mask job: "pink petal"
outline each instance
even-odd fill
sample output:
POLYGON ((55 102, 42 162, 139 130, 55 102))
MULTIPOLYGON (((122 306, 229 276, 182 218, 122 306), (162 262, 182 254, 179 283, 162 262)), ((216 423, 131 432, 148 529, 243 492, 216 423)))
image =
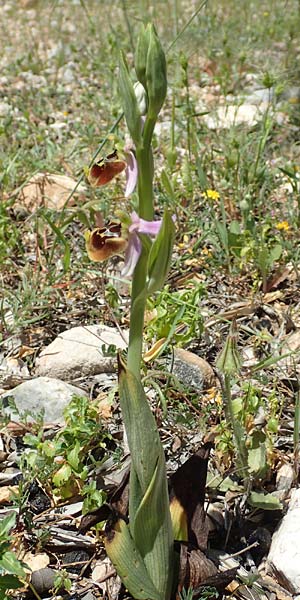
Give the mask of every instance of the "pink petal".
POLYGON ((132 275, 135 269, 137 263, 139 259, 142 247, 142 245, 137 233, 134 232, 129 235, 128 244, 125 253, 125 259, 124 266, 121 273, 122 276, 126 276, 128 277, 132 275))
POLYGON ((158 233, 162 223, 162 219, 155 221, 148 221, 143 219, 138 216, 136 212, 133 212, 131 215, 132 224, 130 225, 129 230, 130 233, 135 232, 143 234, 147 234, 155 237, 158 233))
POLYGON ((126 154, 126 162, 127 164, 125 172, 126 176, 126 181, 125 198, 131 195, 136 187, 138 175, 138 167, 136 158, 134 153, 130 149, 126 154))

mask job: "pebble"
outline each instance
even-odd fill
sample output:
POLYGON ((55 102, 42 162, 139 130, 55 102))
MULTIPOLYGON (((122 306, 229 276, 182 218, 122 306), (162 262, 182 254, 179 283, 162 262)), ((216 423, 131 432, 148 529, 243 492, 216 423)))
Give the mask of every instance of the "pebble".
POLYGON ((212 368, 206 360, 191 352, 177 347, 174 351, 174 362, 172 372, 182 384, 199 390, 211 387, 216 384, 216 379, 212 368))
POLYGON ((57 576, 57 572, 49 567, 46 567, 32 573, 31 579, 31 583, 37 593, 41 595, 49 591, 53 587, 55 578, 57 576))
POLYGON ((104 345, 107 349, 110 344, 118 349, 125 349, 127 345, 116 328, 109 327, 104 325, 91 325, 86 327, 82 326, 72 328, 63 332, 51 343, 42 352, 36 363, 36 367, 35 374, 41 376, 49 376, 56 377, 63 380, 73 381, 78 378, 90 376, 100 373, 106 372, 110 373, 116 371, 116 355, 106 356, 102 349, 104 345))
POLYGON ((64 408, 69 404, 74 395, 81 396, 86 396, 86 393, 81 389, 58 379, 47 377, 38 377, 22 383, 10 391, 5 393, 0 396, 3 403, 3 412, 8 415, 16 421, 24 420, 21 415, 26 411, 33 422, 43 409, 44 411, 44 422, 64 424, 63 412, 64 408), (18 411, 17 415, 9 406, 9 398, 13 398, 18 411))

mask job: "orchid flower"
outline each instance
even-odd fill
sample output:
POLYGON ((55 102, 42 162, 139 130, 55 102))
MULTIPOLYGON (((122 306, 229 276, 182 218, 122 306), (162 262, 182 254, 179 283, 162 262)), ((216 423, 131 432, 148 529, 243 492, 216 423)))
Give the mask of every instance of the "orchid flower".
POLYGON ((115 255, 119 255, 125 251, 125 260, 122 275, 128 277, 132 275, 141 254, 142 243, 138 234, 146 234, 155 239, 159 231, 162 223, 162 219, 154 221, 147 221, 139 217, 136 212, 132 212, 130 216, 131 221, 128 227, 128 232, 127 236, 123 233, 121 224, 112 222, 106 227, 100 228, 96 228, 92 231, 85 234, 87 251, 89 257, 92 261, 99 262, 103 261, 115 255))
POLYGON ((125 170, 126 180, 125 197, 131 196, 136 186, 138 174, 137 162, 134 151, 130 148, 125 148, 124 155, 124 159, 119 158, 116 150, 103 159, 101 159, 97 162, 93 164, 88 173, 88 179, 90 184, 94 187, 100 187, 107 184, 118 175, 125 170))

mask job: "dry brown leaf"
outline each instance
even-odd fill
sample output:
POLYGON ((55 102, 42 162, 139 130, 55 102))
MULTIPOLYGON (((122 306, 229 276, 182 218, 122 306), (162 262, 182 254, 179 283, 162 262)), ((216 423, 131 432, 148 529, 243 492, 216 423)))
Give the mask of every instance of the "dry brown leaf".
POLYGON ((84 200, 85 196, 85 188, 81 183, 78 187, 75 194, 68 200, 69 197, 76 185, 76 181, 68 176, 58 174, 42 173, 37 173, 23 187, 18 197, 18 200, 21 206, 26 208, 31 211, 42 206, 56 210, 61 210, 67 201, 69 206, 75 204, 75 198, 79 198, 79 200, 84 200))
POLYGON ((165 336, 159 340, 144 354, 143 359, 145 363, 147 363, 155 359, 164 345, 166 340, 165 336))
POLYGON ((195 589, 200 586, 202 582, 215 575, 218 573, 218 569, 212 561, 206 557, 204 553, 199 550, 191 549, 185 544, 181 544, 180 551, 180 564, 178 582, 178 591, 181 591, 184 586, 186 589, 190 588, 195 589))
POLYGON ((102 398, 99 403, 98 406, 98 411, 100 416, 104 419, 110 419, 112 416, 112 405, 110 401, 106 398, 102 398))
POLYGON ((50 561, 49 557, 46 553, 42 553, 34 554, 30 552, 27 552, 22 558, 23 562, 26 563, 27 567, 28 567, 28 571, 35 572, 43 568, 47 567, 50 561))
POLYGON ((11 496, 14 491, 16 493, 18 490, 18 486, 2 486, 0 489, 0 504, 6 504, 11 502, 12 501, 11 496))

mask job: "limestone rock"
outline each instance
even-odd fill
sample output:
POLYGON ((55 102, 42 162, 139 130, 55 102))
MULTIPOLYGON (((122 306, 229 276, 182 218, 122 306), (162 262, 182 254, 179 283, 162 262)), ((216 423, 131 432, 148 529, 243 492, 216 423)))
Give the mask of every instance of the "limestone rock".
POLYGON ((68 176, 59 174, 41 173, 37 173, 24 185, 18 197, 18 202, 17 207, 24 207, 29 210, 32 211, 41 206, 56 210, 61 210, 67 201, 69 206, 74 204, 74 199, 79 197, 79 200, 84 200, 85 186, 81 184, 77 187, 75 194, 68 200, 69 197, 76 185, 76 181, 68 176))
POLYGON ((105 348, 111 345, 119 349, 125 349, 127 345, 118 331, 114 328, 103 325, 92 325, 84 327, 82 326, 67 330, 62 333, 48 346, 43 350, 36 363, 36 367, 35 374, 41 376, 50 376, 69 381, 73 381, 84 376, 91 376, 100 373, 106 372, 110 373, 116 371, 116 356, 109 355, 105 356, 105 348))
POLYGON ((79 388, 54 378, 46 377, 39 377, 24 382, 8 392, 1 395, 1 399, 3 406, 2 411, 16 421, 20 420, 20 416, 11 410, 8 400, 12 397, 18 410, 22 414, 25 410, 31 417, 33 422, 37 416, 44 408, 44 422, 64 424, 63 414, 63 410, 70 402, 74 395, 81 396, 86 396, 85 392, 79 388))
POLYGON ((286 515, 283 519, 279 527, 274 533, 270 550, 268 557, 268 565, 270 570, 275 576, 279 583, 289 591, 294 594, 300 594, 300 489, 295 489, 292 494, 289 509, 286 515))
POLYGON ((212 368, 206 360, 191 352, 177 347, 174 352, 174 358, 173 373, 179 380, 181 382, 187 386, 195 388, 199 390, 211 387, 216 384, 216 379, 212 368))

